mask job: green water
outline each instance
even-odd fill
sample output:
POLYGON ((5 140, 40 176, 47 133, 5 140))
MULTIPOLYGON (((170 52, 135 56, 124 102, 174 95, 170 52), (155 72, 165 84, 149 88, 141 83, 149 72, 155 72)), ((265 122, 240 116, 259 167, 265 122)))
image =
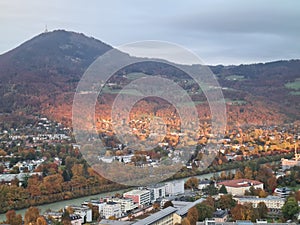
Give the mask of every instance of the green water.
MULTIPOLYGON (((92 199, 98 199, 109 196, 114 196, 116 192, 117 193, 122 193, 128 190, 129 189, 125 189, 117 191, 109 192, 108 192, 100 194, 88 196, 83 197, 74 199, 57 202, 53 203, 36 206, 39 210, 40 208, 40 213, 43 214, 46 210, 50 209, 53 211, 57 211, 69 205, 81 205, 84 201, 92 199)), ((209 179, 216 175, 220 174, 222 172, 217 172, 215 173, 210 173, 202 175, 196 176, 199 179, 209 179)), ((20 210, 16 210, 16 214, 21 214, 23 218, 25 213, 27 209, 22 209, 20 210)), ((0 221, 2 221, 6 220, 5 214, 0 214, 0 221)), ((188 178, 179 179, 185 181, 189 178, 187 177, 188 178)), ((233 172, 236 170, 234 169, 232 170, 228 170, 229 173, 229 171, 233 172)))

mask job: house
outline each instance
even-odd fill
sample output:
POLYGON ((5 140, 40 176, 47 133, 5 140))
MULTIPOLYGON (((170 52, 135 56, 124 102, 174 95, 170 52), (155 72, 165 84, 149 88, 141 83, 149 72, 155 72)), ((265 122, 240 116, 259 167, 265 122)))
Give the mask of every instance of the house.
POLYGON ((210 180, 200 180, 198 185, 198 189, 201 190, 209 186, 211 182, 210 180))
POLYGON ((114 161, 115 157, 106 156, 100 157, 101 156, 98 157, 100 161, 107 163, 112 163, 114 161))
POLYGON ((220 223, 227 222, 228 217, 228 213, 227 210, 221 210, 219 209, 213 213, 213 220, 214 218, 215 222, 220 223))
POLYGON ((263 183, 259 181, 247 179, 238 179, 234 180, 228 180, 220 182, 217 183, 217 187, 220 188, 223 184, 226 188, 228 193, 232 194, 233 195, 244 195, 245 193, 245 191, 249 191, 251 187, 264 189, 263 188, 263 183))
POLYGON ((62 212, 55 212, 51 211, 49 212, 45 212, 43 216, 46 218, 51 218, 58 221, 61 221, 61 218, 63 214, 62 212))
POLYGON ((135 154, 129 154, 131 155, 116 156, 116 159, 120 162, 122 162, 126 164, 126 163, 130 163, 132 158, 134 155, 135 154))

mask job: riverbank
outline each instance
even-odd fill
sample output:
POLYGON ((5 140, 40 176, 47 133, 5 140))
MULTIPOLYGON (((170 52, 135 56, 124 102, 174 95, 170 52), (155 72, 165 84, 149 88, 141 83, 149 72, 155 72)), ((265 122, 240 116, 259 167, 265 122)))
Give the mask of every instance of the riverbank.
MULTIPOLYGON (((212 166, 202 171, 181 171, 179 172, 171 178, 163 182, 166 182, 172 180, 182 180, 180 179, 186 180, 190 177, 195 176, 200 179, 210 179, 215 177, 219 175, 222 171, 229 172, 233 173, 236 169, 241 168, 246 166, 258 168, 260 165, 273 162, 279 162, 283 156, 283 155, 277 155, 271 156, 263 157, 251 160, 238 162, 236 161, 228 163, 221 165, 212 166)), ((58 201, 51 203, 43 204, 35 206, 41 210, 41 213, 45 212, 47 209, 58 210, 62 208, 67 205, 73 205, 80 204, 86 200, 91 199, 99 199, 100 197, 111 196, 118 192, 124 192, 130 188, 119 188, 121 189, 116 189, 109 192, 101 192, 97 194, 83 196, 78 198, 73 198, 68 200, 58 201)), ((23 209, 15 210, 19 214, 24 215, 27 209, 27 208, 23 209)), ((0 221, 5 220, 5 213, 0 214, 0 221)), ((293 155, 284 155, 284 157, 287 158, 291 157, 293 155)))
MULTIPOLYGON (((113 191, 102 193, 98 193, 100 194, 86 196, 57 202, 36 206, 40 211, 42 213, 49 209, 53 210, 53 211, 62 209, 63 208, 68 205, 79 205, 85 201, 87 200, 105 198, 103 197, 113 196, 117 193, 121 194, 131 189, 132 188, 127 188, 125 189, 121 189, 113 191)), ((201 175, 195 176, 199 179, 210 179, 217 175, 218 175, 222 172, 218 172, 216 173, 209 173, 201 175)), ((26 207, 25 209, 23 209, 15 210, 17 214, 21 214, 24 219, 24 215, 27 209, 26 207)), ((4 221, 6 219, 5 214, 0 214, 0 221, 4 221)), ((186 181, 189 177, 184 177, 186 178, 176 179, 178 180, 182 180, 186 181)), ((232 173, 236 170, 228 170, 224 172, 232 172, 232 173)), ((165 181, 161 183, 165 183, 168 181, 165 181)))

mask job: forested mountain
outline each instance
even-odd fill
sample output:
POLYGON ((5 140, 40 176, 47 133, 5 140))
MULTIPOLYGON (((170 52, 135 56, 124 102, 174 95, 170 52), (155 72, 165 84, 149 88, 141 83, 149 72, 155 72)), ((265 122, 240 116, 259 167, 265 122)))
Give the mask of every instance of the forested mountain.
MULTIPOLYGON (((112 47, 96 39, 77 33, 58 30, 51 32, 43 33, 24 43, 18 47, 0 56, 0 113, 1 117, 11 118, 10 115, 15 115, 20 119, 35 114, 41 114, 66 124, 70 124, 73 97, 79 80, 84 72, 95 59, 112 48, 112 47)), ((300 76, 300 60, 292 60, 248 65, 230 66, 214 66, 210 67, 217 77, 222 87, 227 104, 228 118, 229 123, 238 125, 253 124, 281 123, 299 120, 300 76)), ((170 68, 166 69, 154 64, 142 64, 130 68, 125 72, 134 73, 162 74, 166 73, 176 79, 182 79, 178 73, 170 68)), ((208 111, 208 105, 204 103, 206 97, 201 94, 192 94, 192 99, 196 102, 199 110, 208 111)), ((107 104, 102 104, 102 112, 104 116, 109 109, 109 102, 114 98, 115 92, 106 94, 107 104)), ((153 109, 157 103, 146 103, 140 111, 153 109)), ((118 77, 124 80, 123 76, 118 77)), ((140 109, 136 109, 137 114, 140 109)))

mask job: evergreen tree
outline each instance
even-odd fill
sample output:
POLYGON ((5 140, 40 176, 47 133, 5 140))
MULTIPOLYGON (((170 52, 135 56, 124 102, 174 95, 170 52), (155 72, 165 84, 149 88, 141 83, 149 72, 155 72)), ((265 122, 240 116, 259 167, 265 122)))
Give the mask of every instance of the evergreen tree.
POLYGON ((287 200, 282 208, 282 211, 284 218, 289 219, 294 219, 292 218, 296 215, 295 214, 299 212, 299 207, 297 202, 295 198, 293 197, 289 197, 288 200, 287 200))
POLYGON ((219 193, 226 194, 228 193, 226 187, 223 185, 222 185, 219 191, 219 193))

